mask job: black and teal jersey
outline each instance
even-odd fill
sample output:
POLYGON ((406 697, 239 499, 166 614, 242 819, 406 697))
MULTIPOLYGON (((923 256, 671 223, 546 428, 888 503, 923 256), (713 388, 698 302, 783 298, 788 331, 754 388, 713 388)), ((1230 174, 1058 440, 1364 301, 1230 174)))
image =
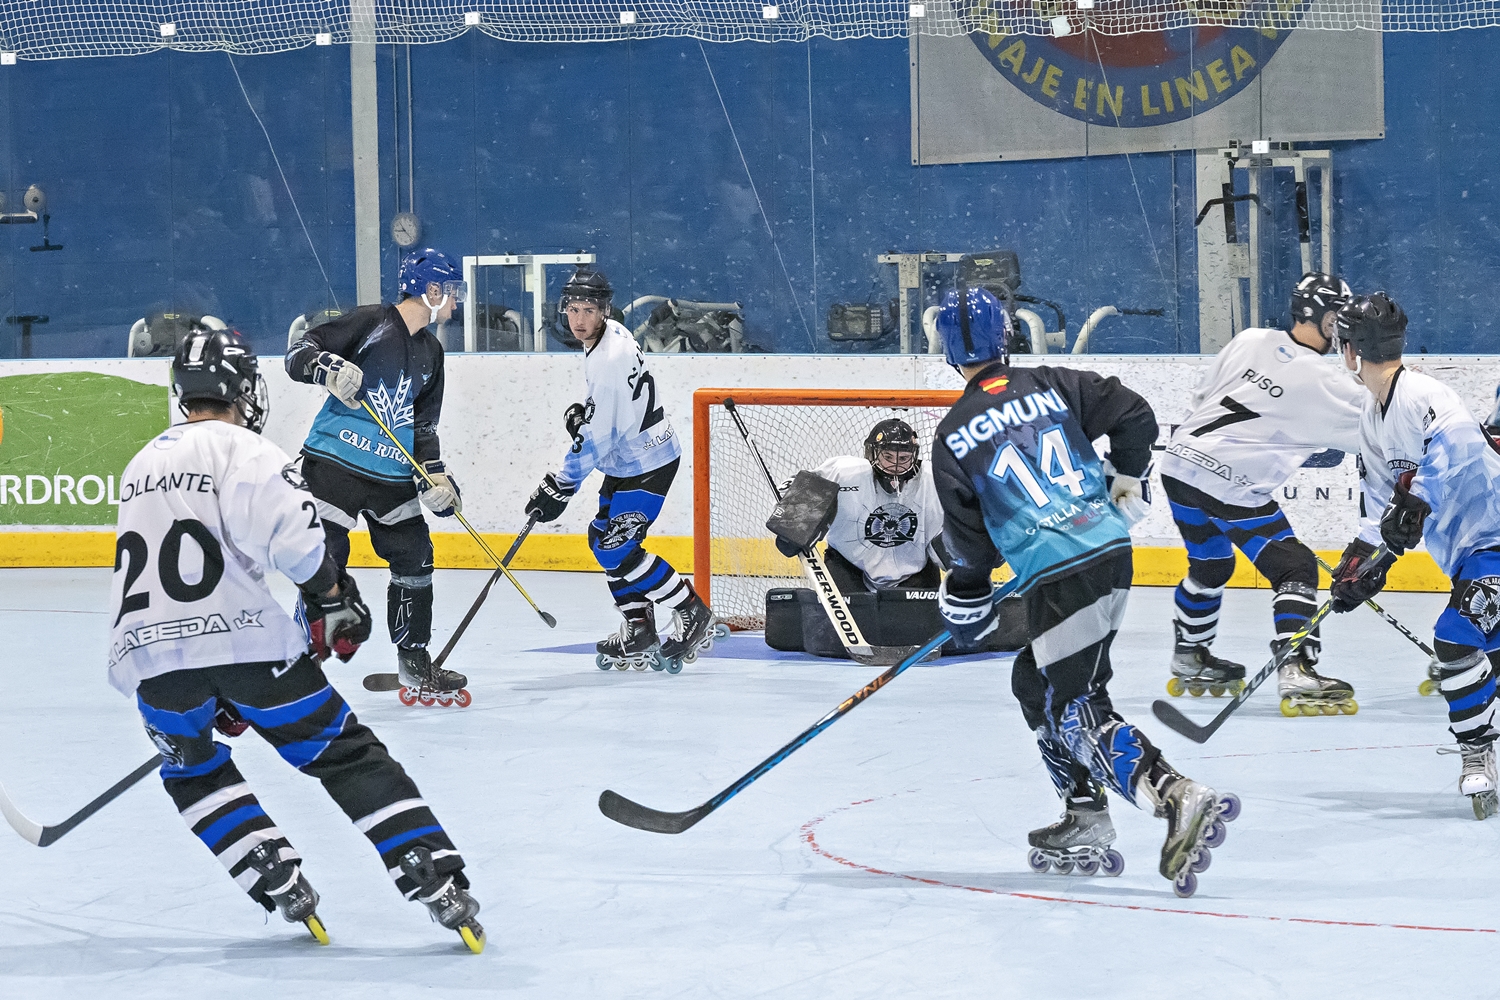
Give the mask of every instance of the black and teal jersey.
MULTIPOLYGON (((287 351, 285 369, 295 381, 312 383, 318 354, 325 351, 357 364, 364 375, 360 398, 368 402, 409 453, 421 463, 440 458, 437 431, 444 391, 444 357, 441 345, 426 328, 411 334, 395 305, 364 306, 309 331, 287 351)), ((414 470, 363 408, 351 409, 329 394, 315 418, 302 451, 329 460, 357 474, 380 481, 411 482, 414 470)))
POLYGON ((1091 442, 1108 435, 1111 461, 1120 475, 1143 476, 1159 429, 1148 402, 1114 378, 1067 368, 1005 366, 996 362, 971 380, 963 395, 938 425, 932 451, 935 481, 944 512, 944 542, 952 559, 951 593, 974 593, 988 585, 990 571, 1002 561, 1010 564, 1023 592, 1041 582, 1072 575, 1131 546, 1128 528, 1109 496, 1102 465, 1091 442))

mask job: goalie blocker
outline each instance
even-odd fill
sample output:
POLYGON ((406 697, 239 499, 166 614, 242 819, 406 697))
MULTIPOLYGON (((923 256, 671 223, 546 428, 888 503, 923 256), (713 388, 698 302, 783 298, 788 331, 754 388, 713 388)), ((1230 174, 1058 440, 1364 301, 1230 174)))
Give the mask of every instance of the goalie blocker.
MULTIPOLYGON (((868 644, 895 647, 919 645, 946 627, 938 611, 937 591, 908 588, 895 588, 846 595, 846 602, 868 644)), ((813 590, 806 588, 775 588, 766 593, 765 642, 773 649, 848 659, 848 653, 813 590)), ((1017 651, 1026 645, 1026 611, 1020 597, 1008 597, 999 604, 997 629, 985 637, 983 651, 1017 651)), ((949 656, 956 652, 951 640, 941 648, 949 656)))

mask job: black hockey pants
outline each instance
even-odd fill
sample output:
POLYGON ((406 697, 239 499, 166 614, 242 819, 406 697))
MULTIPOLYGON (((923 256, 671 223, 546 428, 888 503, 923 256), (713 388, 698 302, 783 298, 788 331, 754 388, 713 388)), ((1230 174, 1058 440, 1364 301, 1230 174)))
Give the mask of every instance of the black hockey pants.
POLYGON ((399 867, 399 858, 414 846, 430 849, 440 874, 453 873, 458 884, 467 887, 462 858, 404 770, 328 682, 316 660, 306 655, 294 661, 250 663, 176 671, 142 680, 136 695, 148 734, 163 755, 161 779, 187 825, 220 860, 238 885, 269 910, 274 908, 261 877, 248 865, 247 854, 261 842, 276 846, 283 861, 301 858, 257 801, 232 760, 228 745, 213 740, 214 718, 221 706, 230 707, 297 769, 320 780, 331 797, 375 847, 399 891, 409 899, 418 887, 399 867))

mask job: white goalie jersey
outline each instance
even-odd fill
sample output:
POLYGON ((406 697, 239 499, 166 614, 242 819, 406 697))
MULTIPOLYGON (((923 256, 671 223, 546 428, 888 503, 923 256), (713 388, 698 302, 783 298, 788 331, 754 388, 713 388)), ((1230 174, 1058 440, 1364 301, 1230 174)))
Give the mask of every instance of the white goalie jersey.
POLYGON ((127 466, 121 480, 115 571, 111 582, 109 676, 112 685, 129 696, 143 679, 177 670, 241 663, 294 660, 307 650, 306 636, 272 595, 264 580, 267 570, 281 572, 298 584, 314 577, 324 559, 324 534, 310 494, 295 487, 299 479, 282 449, 249 430, 216 419, 176 425, 148 443, 127 466))
POLYGON ((660 399, 653 376, 646 365, 644 355, 628 330, 615 320, 608 320, 599 341, 583 356, 586 385, 585 422, 564 461, 558 479, 566 484, 578 485, 596 468, 609 476, 624 477, 640 475, 659 468, 680 457, 681 446, 660 399))
POLYGON ((1272 500, 1272 494, 1315 452, 1330 448, 1350 452, 1358 450, 1361 397, 1369 394, 1350 374, 1281 330, 1253 328, 1240 332, 1216 357, 1193 394, 1190 413, 1172 434, 1159 466, 1161 472, 1234 506, 1259 507, 1272 500))
POLYGON ((942 535, 943 513, 928 464, 893 495, 876 482, 870 462, 860 457, 842 456, 829 459, 812 472, 839 485, 836 517, 826 536, 827 544, 863 571, 868 585, 889 588, 926 567, 934 541, 942 535))

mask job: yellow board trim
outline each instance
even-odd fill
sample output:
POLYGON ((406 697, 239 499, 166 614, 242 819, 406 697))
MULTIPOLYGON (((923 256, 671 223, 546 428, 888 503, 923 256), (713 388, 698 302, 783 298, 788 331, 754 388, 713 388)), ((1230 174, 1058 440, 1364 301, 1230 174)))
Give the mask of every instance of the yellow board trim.
MULTIPOLYGON (((114 564, 115 535, 110 531, 0 532, 0 567, 108 567, 114 564)), ((519 570, 600 571, 584 535, 532 534, 517 555, 511 568, 519 570)), ((1175 586, 1187 572, 1186 550, 1179 547, 1139 547, 1134 548, 1135 586, 1175 586)), ((1446 593, 1452 585, 1427 552, 1413 552, 1402 557, 1390 571, 1387 591, 1446 593)), ((433 533, 436 568, 489 569, 493 564, 468 534, 433 533)), ((692 538, 687 536, 652 536, 646 546, 683 573, 692 573, 692 538)), ((351 566, 376 568, 385 564, 374 552, 367 532, 351 533, 351 566)), ((1269 584, 1240 553, 1236 553, 1237 568, 1228 585, 1233 588, 1269 588, 1269 584)), ((498 554, 508 550, 516 535, 483 533, 484 539, 498 554)), ((1318 553, 1328 564, 1335 564, 1341 555, 1337 550, 1318 553)), ((1320 585, 1326 588, 1329 576, 1320 572, 1320 585)))

